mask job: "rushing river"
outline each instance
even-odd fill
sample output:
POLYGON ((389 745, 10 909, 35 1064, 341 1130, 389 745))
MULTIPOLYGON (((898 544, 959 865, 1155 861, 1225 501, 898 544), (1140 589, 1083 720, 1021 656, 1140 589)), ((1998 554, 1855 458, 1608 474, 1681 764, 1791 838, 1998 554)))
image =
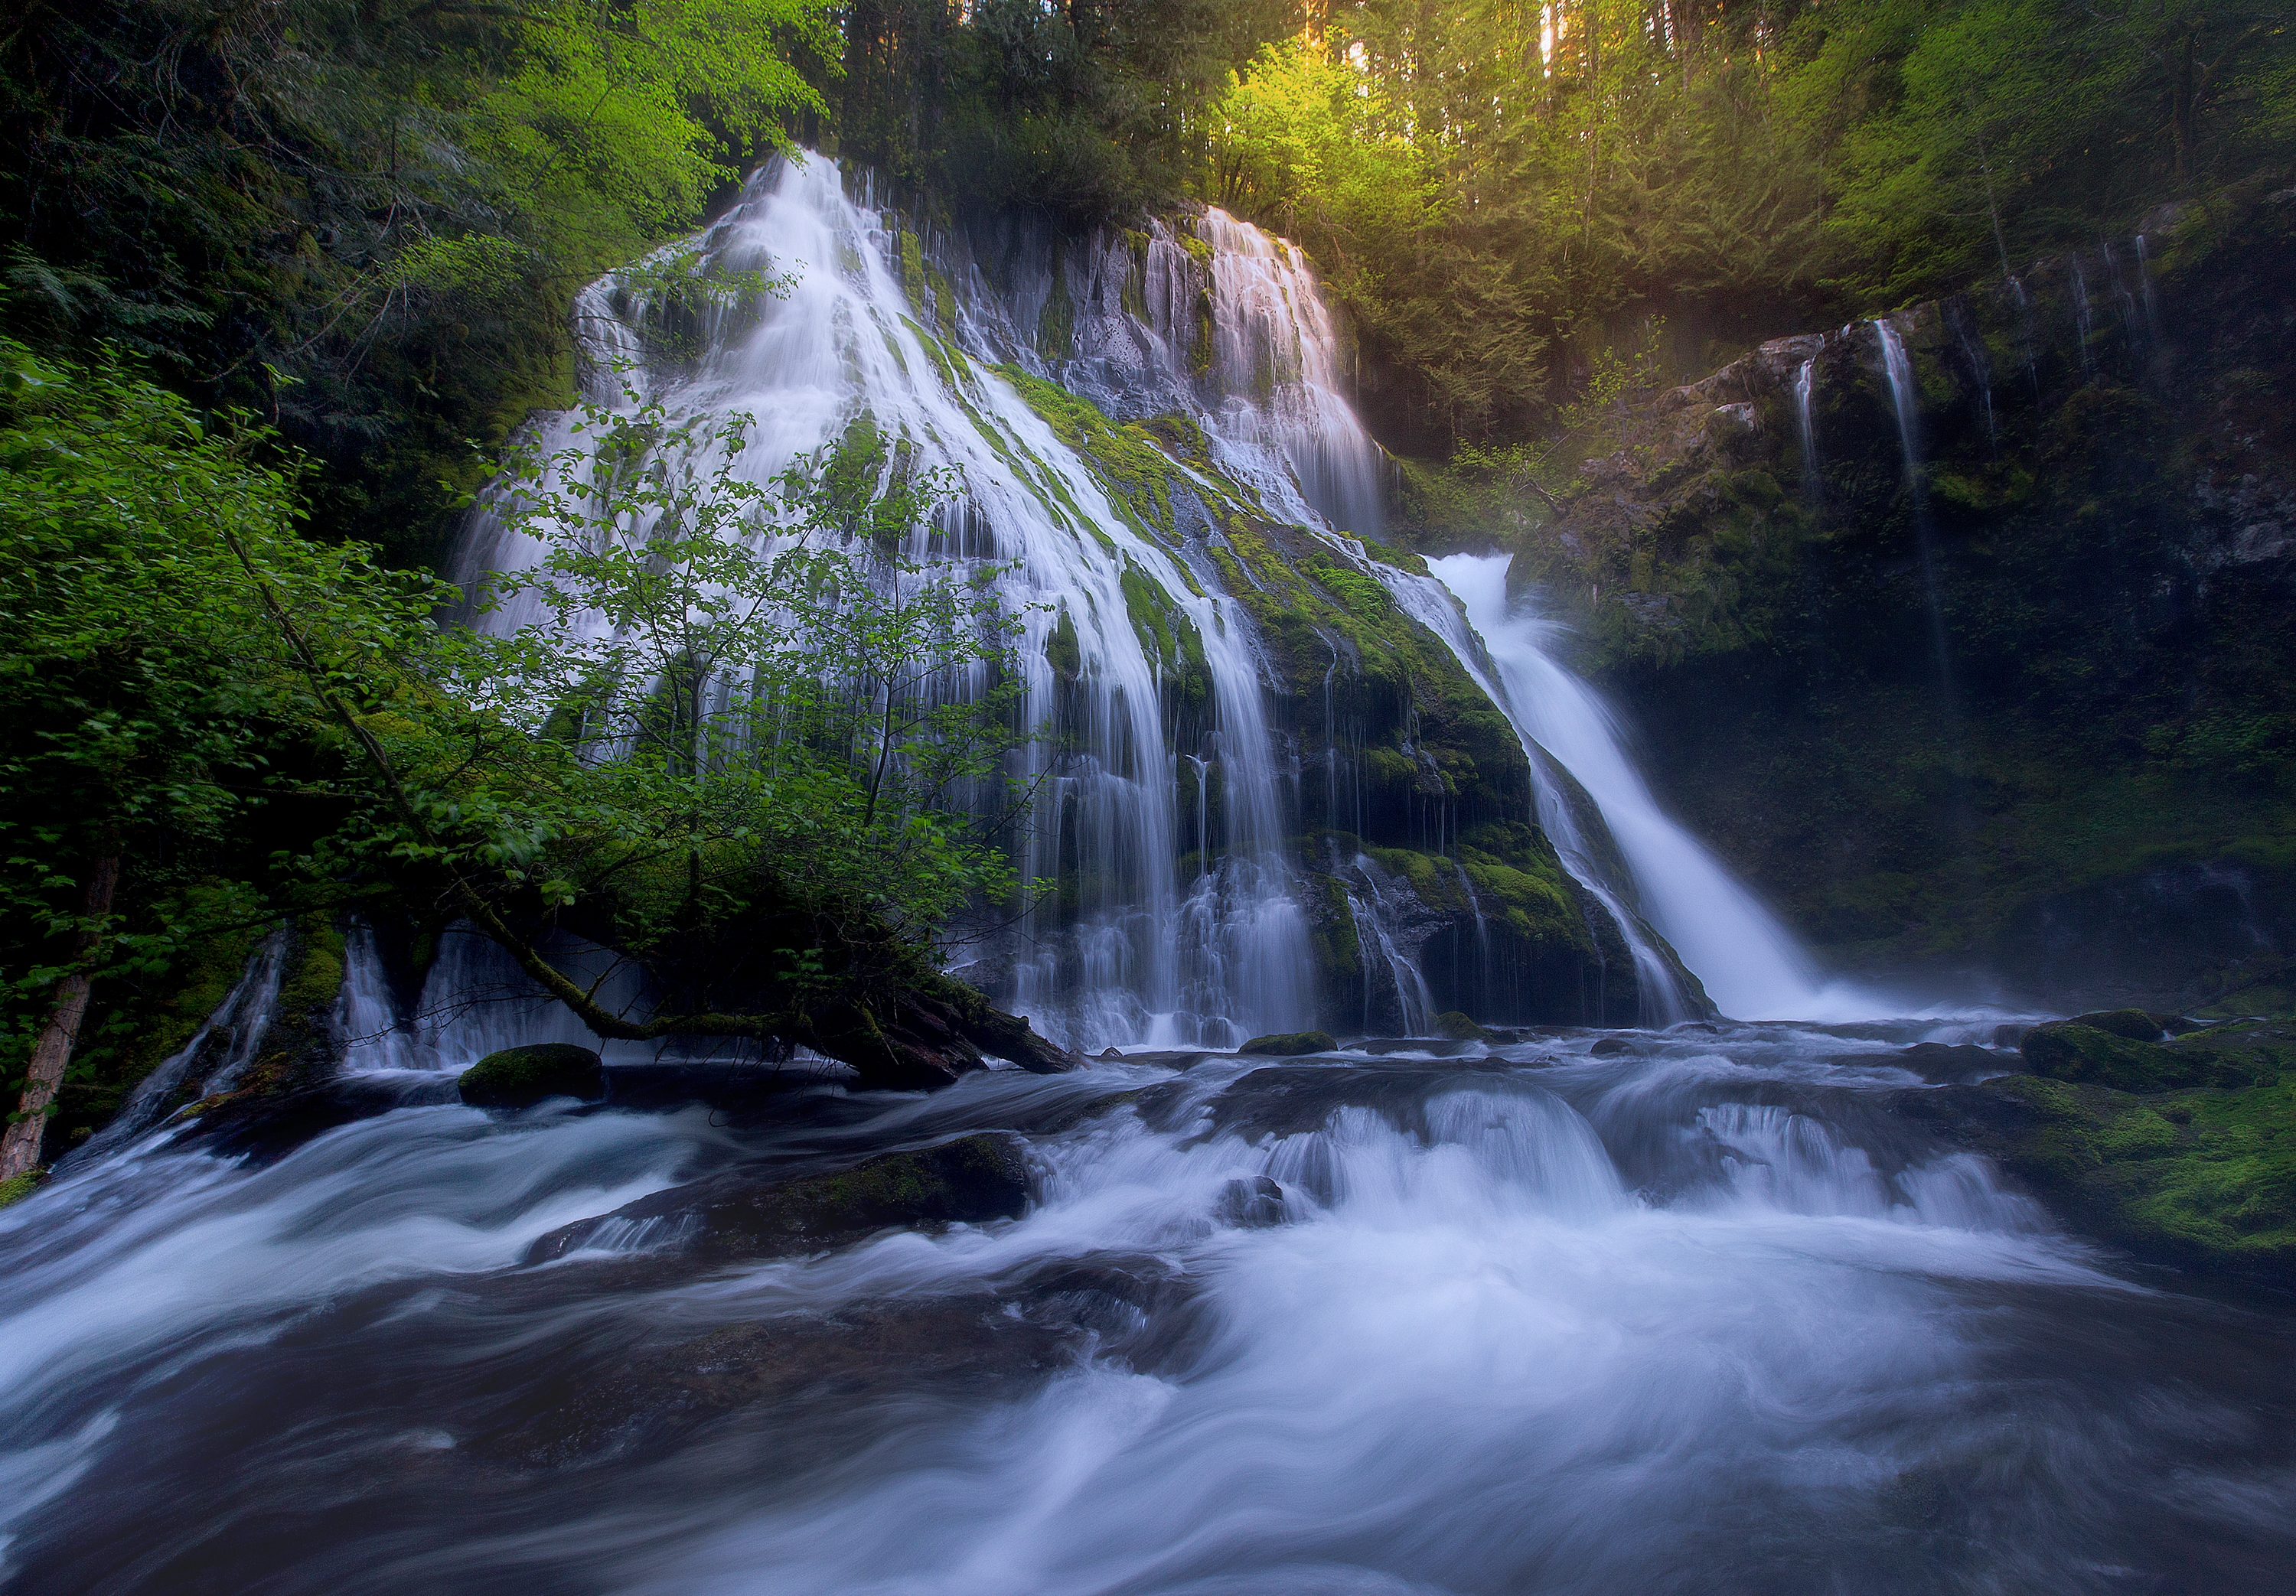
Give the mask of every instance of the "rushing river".
POLYGON ((1777 1024, 1543 1035, 1516 1045, 1439 1044, 1285 1061, 1167 1054, 1048 1079, 992 1072, 935 1097, 857 1094, 823 1082, 709 1108, 560 1107, 496 1116, 445 1102, 444 1072, 369 1076, 404 1105, 299 1141, 289 1126, 210 1150, 165 1138, 60 1180, 0 1215, 0 1502, 7 1575, 24 1592, 1516 1592, 2282 1591, 2296 1557, 2287 1319, 2194 1296, 2082 1248, 1970 1156, 1932 1143, 1891 1104, 1926 1087, 1894 1062, 1903 1044, 1990 1034, 1934 1020, 1826 1029, 1777 1024), (708 1265, 676 1240, 524 1263, 537 1237, 647 1193, 733 1169, 775 1179, 989 1127, 1026 1134, 1032 1197, 1021 1218, 877 1238, 803 1259, 708 1265))

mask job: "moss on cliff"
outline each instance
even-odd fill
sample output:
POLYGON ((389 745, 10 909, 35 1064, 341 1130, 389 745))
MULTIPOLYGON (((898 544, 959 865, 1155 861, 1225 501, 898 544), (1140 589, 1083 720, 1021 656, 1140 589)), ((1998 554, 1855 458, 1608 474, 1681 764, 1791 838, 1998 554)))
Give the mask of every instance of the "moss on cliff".
POLYGON ((1836 962, 1988 967, 2070 1006, 2128 995, 2163 1004, 2202 1002, 2296 942, 2296 379, 2281 310, 2296 287, 2296 207, 2252 188, 2155 239, 2157 323, 2105 317, 2086 352, 2072 341, 2074 285, 2065 261, 2037 263, 2018 292, 1999 282, 1893 316, 1921 393, 1919 470, 1908 471, 1873 326, 1782 341, 1682 389, 1643 394, 1621 410, 1617 448, 1579 462, 1556 512, 1429 466, 1406 472, 1418 531, 1431 548, 1498 536, 1515 552, 1514 575, 1568 630, 1576 666, 1602 682, 1636 721, 1659 794, 1836 962), (1815 453, 1803 449, 1792 389, 1811 360, 1815 453))

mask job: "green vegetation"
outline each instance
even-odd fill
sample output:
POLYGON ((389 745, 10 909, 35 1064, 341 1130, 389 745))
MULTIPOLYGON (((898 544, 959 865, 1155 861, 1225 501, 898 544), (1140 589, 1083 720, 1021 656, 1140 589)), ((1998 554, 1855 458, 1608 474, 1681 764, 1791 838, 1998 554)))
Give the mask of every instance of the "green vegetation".
MULTIPOLYGON (((276 465, 277 439, 241 419, 202 423, 182 401, 114 364, 76 369, 0 345, 0 606, 13 714, 0 754, 12 801, 0 817, 8 1053, 17 1061, 61 1025, 56 1071, 73 1052, 59 993, 105 990, 67 1102, 89 1125, 227 987, 256 929, 290 915, 297 940, 268 1041, 242 1089, 291 1085, 313 1068, 343 976, 337 913, 422 925, 471 918, 607 1035, 634 1033, 539 957, 539 937, 585 936, 643 963, 695 1011, 665 1012, 657 1031, 824 1042, 896 1076, 931 1067, 931 1049, 904 1038, 897 1016, 919 991, 942 991, 930 950, 953 905, 1010 885, 995 839, 951 816, 951 790, 990 780, 1013 735, 1007 618, 979 584, 893 555, 946 488, 927 474, 886 470, 892 452, 866 427, 766 488, 740 480, 721 456, 748 423, 674 423, 652 405, 584 412, 580 447, 513 459, 506 514, 551 551, 537 567, 502 584, 538 618, 507 638, 436 628, 440 584, 381 569, 368 549, 301 537, 299 474, 276 465), (977 664, 997 683, 969 702, 939 703, 926 684, 977 664), (743 969, 712 984, 697 951, 734 935, 756 950, 743 969), (593 453, 615 469, 585 477, 593 453)), ((969 993, 931 998, 956 1035, 1000 1026, 969 993)))
MULTIPOLYGON (((488 472, 472 440, 496 446, 531 407, 570 397, 570 301, 582 284, 687 229, 743 168, 787 138, 783 119, 822 108, 817 63, 837 47, 823 0, 529 0, 517 6, 391 0, 101 0, 92 6, 33 5, 9 25, 0 53, 0 331, 85 360, 107 344, 144 356, 157 379, 205 405, 234 404, 261 413, 324 466, 306 488, 321 528, 384 544, 399 559, 433 554, 447 512, 488 472)), ((681 272, 674 259, 647 268, 667 284, 681 272)))
POLYGON ((2296 1272, 2296 1078, 2275 1079, 2241 1089, 2142 1094, 2021 1076, 1967 1090, 1996 1099, 1984 1116, 2001 1128, 1988 1143, 2013 1172, 2028 1180, 2077 1222, 2147 1256, 2284 1281, 2296 1272))
POLYGON ((1217 112, 1205 195, 1299 238, 1316 258, 1384 368, 1375 405, 1391 443, 1442 455, 1462 444, 1515 443, 1578 394, 1604 349, 1631 341, 1633 323, 1660 314, 1672 323, 1672 368, 1702 370, 1761 336, 1950 289, 2009 262, 2128 232, 2151 206, 2194 194, 2296 151, 2296 34, 2265 0, 2070 8, 2048 0, 1795 0, 1762 5, 1497 0, 1433 7, 1411 0, 1329 0, 1304 37, 1269 45, 1238 75, 1217 112))
POLYGON ((603 1096, 605 1084, 601 1060, 594 1051, 570 1044, 539 1044, 496 1052, 480 1060, 458 1076, 457 1090, 463 1103, 488 1108, 525 1108, 552 1097, 570 1097, 588 1101, 603 1096))

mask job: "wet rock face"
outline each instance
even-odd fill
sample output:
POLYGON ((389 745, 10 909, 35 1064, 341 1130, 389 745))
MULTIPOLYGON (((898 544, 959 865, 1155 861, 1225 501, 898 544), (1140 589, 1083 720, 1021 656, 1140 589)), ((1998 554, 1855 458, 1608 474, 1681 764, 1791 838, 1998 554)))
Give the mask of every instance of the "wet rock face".
POLYGON ((529 1251, 528 1263, 547 1262, 588 1248, 631 1250, 667 1247, 704 1262, 726 1262, 804 1254, 841 1246, 889 1228, 931 1229, 1021 1216, 1029 1199, 1029 1172, 1022 1140, 1002 1133, 973 1135, 925 1150, 882 1155, 842 1172, 785 1180, 739 1169, 641 1199, 605 1215, 577 1222, 539 1238, 529 1251))
POLYGON ((1830 962, 1957 978, 1978 970, 2054 1008, 2195 1008, 2296 950, 2296 871, 2290 867, 2285 687, 2296 656, 2296 435, 2287 316, 2296 253, 2296 209, 2243 188, 2203 224, 2153 217, 2147 260, 2124 238, 1893 315, 1906 427, 1874 322, 1769 343, 1709 377, 1624 407, 1616 452, 1584 462, 1546 522, 1515 535, 1513 577, 1573 639, 1571 658, 1634 721, 1652 790, 1830 962))
POLYGON ((1239 1053, 1259 1056, 1293 1057, 1336 1051, 1338 1044, 1330 1034, 1320 1031, 1264 1035, 1250 1039, 1238 1049, 1239 1053))
POLYGON ((605 1079, 601 1057, 591 1050, 570 1044, 553 1044, 504 1050, 485 1057, 459 1076, 458 1087, 463 1102, 479 1108, 523 1109, 554 1097, 570 1097, 590 1101, 605 1096, 605 1079))
POLYGON ((634 1349, 611 1367, 579 1381, 554 1382, 532 1394, 526 1408, 474 1445, 480 1456, 532 1467, 578 1465, 658 1451, 716 1421, 746 1412, 798 1420, 810 1409, 863 1404, 897 1394, 978 1392, 1025 1383, 1077 1359, 1083 1338, 1071 1324, 1009 1314, 999 1297, 982 1294, 914 1301, 862 1302, 824 1314, 799 1314, 721 1328, 685 1340, 634 1349))

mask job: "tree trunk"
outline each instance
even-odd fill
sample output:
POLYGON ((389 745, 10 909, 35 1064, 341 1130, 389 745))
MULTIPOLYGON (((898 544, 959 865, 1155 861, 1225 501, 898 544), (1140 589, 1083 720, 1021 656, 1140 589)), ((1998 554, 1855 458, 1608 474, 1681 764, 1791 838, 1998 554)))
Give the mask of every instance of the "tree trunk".
POLYGON ((35 1045, 18 1114, 0 1141, 0 1180, 11 1179, 37 1166, 50 1107, 62 1079, 89 1003, 93 975, 86 967, 96 949, 117 889, 120 861, 117 855, 106 855, 95 859, 85 888, 80 926, 75 940, 75 962, 81 966, 58 982, 52 1012, 35 1045))

